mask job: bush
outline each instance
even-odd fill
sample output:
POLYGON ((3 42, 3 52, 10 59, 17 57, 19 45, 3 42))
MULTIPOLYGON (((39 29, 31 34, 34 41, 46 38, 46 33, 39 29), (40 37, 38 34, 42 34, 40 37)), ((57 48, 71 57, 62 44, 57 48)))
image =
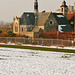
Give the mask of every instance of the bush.
POLYGON ((11 31, 7 31, 8 34, 11 34, 13 32, 11 31))
POLYGON ((8 33, 4 32, 0 34, 0 37, 8 37, 8 33))
POLYGON ((28 38, 28 36, 24 35, 20 35, 16 34, 16 37, 21 37, 28 38))
POLYGON ((17 35, 15 34, 11 31, 7 31, 8 37, 15 37, 17 35))
POLYGON ((0 30, 0 33, 2 33, 2 30, 0 30))

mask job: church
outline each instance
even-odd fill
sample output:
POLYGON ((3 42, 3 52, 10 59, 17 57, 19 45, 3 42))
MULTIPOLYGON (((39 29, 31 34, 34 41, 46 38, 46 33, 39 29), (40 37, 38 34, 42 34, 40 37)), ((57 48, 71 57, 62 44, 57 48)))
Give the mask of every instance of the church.
POLYGON ((24 35, 28 36, 32 38, 37 37, 38 38, 40 33, 41 33, 45 31, 46 32, 56 32, 54 31, 61 32, 72 32, 72 29, 68 22, 67 17, 68 8, 65 1, 63 1, 61 6, 60 7, 61 11, 60 9, 60 13, 50 12, 44 12, 46 11, 40 12, 38 10, 38 2, 39 1, 35 0, 34 5, 34 12, 24 12, 21 17, 15 17, 13 20, 13 33, 20 35, 24 35))

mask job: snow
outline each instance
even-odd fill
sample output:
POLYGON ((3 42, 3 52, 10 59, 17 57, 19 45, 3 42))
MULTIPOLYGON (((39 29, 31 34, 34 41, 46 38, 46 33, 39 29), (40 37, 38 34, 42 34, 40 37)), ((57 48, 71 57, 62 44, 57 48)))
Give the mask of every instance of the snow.
POLYGON ((33 51, 33 50, 22 49, 6 48, 0 48, 0 75, 75 75, 75 54, 73 53, 64 53, 45 51, 35 51, 37 50, 33 51))
POLYGON ((57 17, 61 18, 65 17, 62 15, 57 15, 57 17))
POLYGON ((67 25, 58 25, 58 28, 59 32, 63 32, 65 31, 62 31, 62 27, 65 27, 67 25))
POLYGON ((27 14, 27 17, 29 17, 29 14, 27 14))

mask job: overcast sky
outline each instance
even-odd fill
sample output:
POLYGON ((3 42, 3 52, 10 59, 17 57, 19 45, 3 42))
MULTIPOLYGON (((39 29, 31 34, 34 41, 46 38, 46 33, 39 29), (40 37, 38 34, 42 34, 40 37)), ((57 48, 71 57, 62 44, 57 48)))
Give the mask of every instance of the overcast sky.
MULTIPOLYGON (((0 0, 0 21, 2 21, 2 20, 6 22, 13 22, 13 17, 17 16, 20 17, 21 16, 23 12, 28 12, 26 11, 31 12, 35 11, 34 10, 34 0, 0 0)), ((39 11, 41 11, 46 10, 47 12, 52 11, 56 11, 56 9, 60 8, 60 4, 61 5, 63 0, 38 0, 39 4, 39 11)), ((66 0, 68 6, 69 5, 74 5, 75 0, 66 0)))

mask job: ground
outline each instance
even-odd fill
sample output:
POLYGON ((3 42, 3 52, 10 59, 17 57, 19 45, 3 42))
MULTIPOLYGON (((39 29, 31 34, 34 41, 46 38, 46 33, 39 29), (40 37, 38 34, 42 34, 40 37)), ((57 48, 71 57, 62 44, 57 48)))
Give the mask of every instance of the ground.
POLYGON ((8 48, 0 47, 0 75, 75 75, 75 53, 64 53, 58 52, 44 51, 40 51, 40 50, 38 51, 36 50, 22 49, 8 48))

